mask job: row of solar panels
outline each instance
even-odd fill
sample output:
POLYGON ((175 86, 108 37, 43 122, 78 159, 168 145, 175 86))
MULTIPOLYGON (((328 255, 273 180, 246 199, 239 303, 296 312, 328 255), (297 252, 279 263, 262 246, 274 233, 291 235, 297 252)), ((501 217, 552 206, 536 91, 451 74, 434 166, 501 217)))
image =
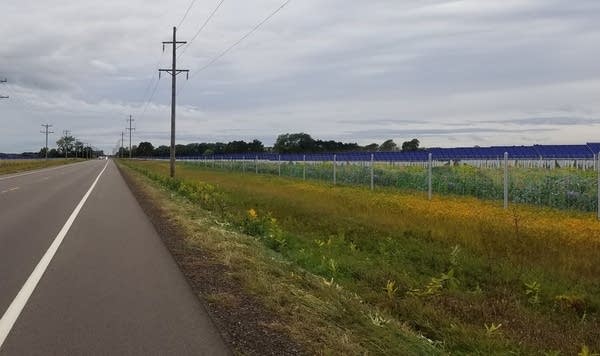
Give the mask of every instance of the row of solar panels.
POLYGON ((600 143, 589 143, 585 145, 551 145, 517 146, 472 147, 458 148, 434 148, 413 152, 351 152, 337 153, 289 154, 264 153, 254 154, 227 154, 201 157, 187 158, 188 159, 244 160, 295 161, 334 161, 368 161, 372 160, 381 162, 385 161, 412 162, 427 161, 431 152, 433 160, 491 160, 502 159, 506 152, 511 160, 563 159, 586 160, 592 160, 600 151, 600 143))

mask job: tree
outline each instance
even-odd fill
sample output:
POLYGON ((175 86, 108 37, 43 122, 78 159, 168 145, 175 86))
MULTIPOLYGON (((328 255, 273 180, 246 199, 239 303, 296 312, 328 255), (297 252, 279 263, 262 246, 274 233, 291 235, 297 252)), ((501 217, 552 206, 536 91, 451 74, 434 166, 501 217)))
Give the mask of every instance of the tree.
POLYGON ((404 142, 402 145, 402 151, 405 152, 409 152, 418 151, 419 149, 420 141, 416 138, 409 141, 404 142))
POLYGON ((396 151, 398 148, 397 144, 391 139, 388 139, 390 140, 386 140, 384 143, 383 142, 379 148, 380 151, 386 151, 384 152, 391 151, 396 151))
POLYGON ((313 152, 316 147, 316 143, 314 139, 309 135, 304 133, 297 133, 293 134, 287 134, 279 135, 274 146, 274 150, 279 153, 292 153, 309 152, 313 152))
POLYGON ((380 146, 376 143, 372 143, 364 147, 365 150, 371 152, 378 151, 380 146))
POLYGON ((75 154, 75 155, 77 158, 78 154, 81 154, 82 157, 83 153, 83 149, 84 145, 81 141, 77 140, 76 140, 73 145, 73 147, 75 154))
POLYGON ((154 146, 149 142, 142 142, 137 146, 137 150, 135 152, 137 157, 150 157, 153 155, 154 151, 154 146))
POLYGON ((169 146, 161 145, 154 150, 154 155, 158 157, 168 157, 170 154, 170 148, 169 146))
POLYGON ((56 143, 59 149, 60 153, 66 157, 67 157, 69 152, 72 151, 76 138, 70 135, 66 135, 62 137, 56 142, 56 143))
POLYGON ((257 153, 264 152, 265 150, 264 144, 259 140, 255 139, 250 143, 248 144, 248 148, 249 152, 257 153))

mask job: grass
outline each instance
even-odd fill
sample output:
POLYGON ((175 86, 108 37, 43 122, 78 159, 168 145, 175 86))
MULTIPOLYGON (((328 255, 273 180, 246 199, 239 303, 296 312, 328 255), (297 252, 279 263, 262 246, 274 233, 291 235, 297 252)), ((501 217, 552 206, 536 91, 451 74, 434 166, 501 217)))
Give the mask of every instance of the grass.
POLYGON ((0 160, 0 175, 6 174, 10 174, 33 170, 46 168, 63 165, 80 161, 75 159, 53 159, 49 160, 37 159, 32 159, 30 160, 0 160))
MULTIPOLYGON (((341 305, 336 313, 327 314, 337 327, 319 324, 323 333, 346 329, 346 340, 357 346, 350 353, 365 351, 376 354, 420 354, 421 350, 406 345, 433 346, 441 353, 464 354, 576 354, 586 347, 595 352, 600 351, 600 238, 600 225, 591 214, 519 206, 506 211, 491 202, 464 197, 438 197, 429 203, 421 194, 407 194, 388 189, 374 191, 352 187, 332 187, 326 184, 211 170, 194 165, 178 165, 178 180, 168 179, 168 165, 157 162, 123 162, 128 166, 197 207, 209 211, 232 230, 254 236, 278 263, 264 268, 272 268, 271 274, 286 276, 285 282, 277 286, 281 293, 292 295, 306 283, 305 279, 288 278, 279 265, 297 268, 323 281, 332 300, 345 300, 343 295, 354 295, 359 306, 341 305), (420 343, 417 334, 423 335, 432 342, 420 343)), ((319 323, 319 319, 309 319, 287 330, 296 338, 312 346, 315 352, 327 350, 335 354, 349 353, 333 340, 320 349, 311 339, 312 323, 319 323)), ((272 280, 256 271, 242 279, 274 309, 278 305, 271 300, 272 280)), ((324 306, 319 299, 298 300, 287 296, 288 307, 277 311, 284 314, 299 305, 310 311, 324 306)), ((245 268, 252 268, 260 247, 235 262, 245 268)), ((222 253, 234 253, 235 249, 226 248, 222 253)))
MULTIPOLYGON (((513 202, 570 210, 589 212, 597 211, 597 171, 567 168, 544 169, 515 167, 510 167, 509 178, 509 199, 513 202)), ((503 200, 503 169, 493 168, 482 168, 466 165, 446 166, 433 167, 432 174, 432 187, 435 195, 457 195, 474 197, 489 200, 503 200)), ((377 162, 374 167, 374 184, 378 187, 391 187, 406 191, 424 192, 428 190, 427 169, 424 165, 398 166, 377 162)), ((302 163, 282 162, 281 167, 276 162, 259 162, 259 173, 266 174, 279 175, 280 168, 282 176, 301 178, 305 176, 310 180, 333 181, 333 166, 331 162, 307 164, 305 171, 302 163)), ((347 164, 338 163, 336 176, 338 184, 370 186, 370 169, 369 165, 347 164)), ((252 161, 244 162, 218 161, 214 163, 215 168, 252 172, 256 171, 256 163, 252 161)), ((212 168, 213 162, 198 161, 192 164, 206 165, 212 168)))

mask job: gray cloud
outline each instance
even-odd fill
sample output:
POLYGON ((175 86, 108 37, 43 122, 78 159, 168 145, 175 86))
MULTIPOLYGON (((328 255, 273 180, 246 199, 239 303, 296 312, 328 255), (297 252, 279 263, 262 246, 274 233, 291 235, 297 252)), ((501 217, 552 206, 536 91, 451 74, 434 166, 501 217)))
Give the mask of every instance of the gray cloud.
MULTIPOLYGON (((260 139, 271 145, 278 133, 304 131, 325 139, 349 139, 367 143, 393 137, 420 136, 425 146, 463 146, 475 144, 574 143, 598 140, 597 119, 600 115, 600 70, 595 59, 600 55, 600 3, 594 0, 556 0, 462 1, 428 0, 326 1, 294 1, 262 29, 213 66, 180 86, 178 136, 182 142, 199 140, 260 139)), ((167 65, 168 54, 161 56, 161 41, 169 39, 170 27, 180 19, 189 1, 130 0, 80 1, 5 0, 2 9, 0 60, 0 77, 9 77, 10 85, 0 87, 12 99, 0 102, 0 124, 3 128, 0 151, 38 150, 42 141, 37 129, 42 122, 54 123, 56 131, 68 128, 83 139, 107 150, 116 145, 128 114, 136 115, 136 141, 150 140, 159 145, 168 142, 169 82, 161 79, 153 102, 144 111, 144 92, 159 66, 167 65)), ((195 71, 233 42, 282 2, 278 0, 262 0, 251 2, 226 1, 214 19, 180 59, 181 66, 195 71)), ((190 39, 216 2, 199 0, 179 32, 181 39, 190 39)))

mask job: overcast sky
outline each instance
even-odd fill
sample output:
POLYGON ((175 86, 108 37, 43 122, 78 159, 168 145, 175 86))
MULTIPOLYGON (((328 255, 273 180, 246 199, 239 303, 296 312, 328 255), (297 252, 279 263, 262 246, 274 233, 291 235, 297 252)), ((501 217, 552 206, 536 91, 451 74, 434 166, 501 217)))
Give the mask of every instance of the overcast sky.
MULTIPOLYGON (((582 143, 600 140, 600 0, 474 0, 456 1, 426 0, 294 0, 254 34, 201 73, 197 71, 281 5, 283 0, 227 0, 190 47, 180 49, 179 67, 192 70, 190 82, 179 76, 178 143, 261 139, 270 146, 279 133, 307 132, 318 138, 351 141, 366 144, 392 138, 399 142, 417 137, 425 147, 549 143, 582 143)), ((152 0, 2 0, 0 7, 0 76, 9 79, 8 85, 0 85, 0 95, 9 95, 11 99, 0 101, 0 152, 38 151, 43 144, 42 123, 54 124, 53 143, 66 128, 79 138, 109 152, 116 146, 129 114, 135 118, 134 142, 151 141, 156 145, 168 143, 170 124, 170 79, 165 77, 158 81, 157 67, 169 67, 170 53, 162 54, 161 42, 170 40, 172 29, 183 17, 190 0, 156 1, 152 0), (157 82, 154 99, 145 106, 157 82)), ((216 6, 219 0, 197 0, 178 32, 179 40, 190 40, 216 6)))

